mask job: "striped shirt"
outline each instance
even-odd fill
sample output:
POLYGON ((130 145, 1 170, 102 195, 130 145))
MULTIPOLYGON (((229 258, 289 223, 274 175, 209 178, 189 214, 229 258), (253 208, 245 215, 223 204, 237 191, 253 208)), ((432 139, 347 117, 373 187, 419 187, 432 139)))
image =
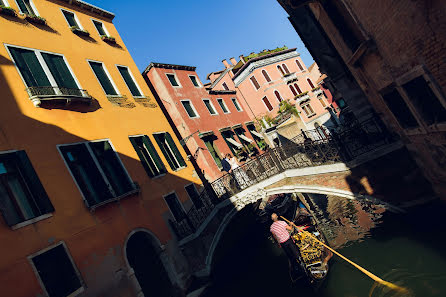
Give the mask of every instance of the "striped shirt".
POLYGON ((280 243, 282 243, 288 240, 290 237, 288 230, 285 228, 289 225, 285 222, 283 221, 274 221, 270 227, 270 231, 275 237, 278 241, 280 243))

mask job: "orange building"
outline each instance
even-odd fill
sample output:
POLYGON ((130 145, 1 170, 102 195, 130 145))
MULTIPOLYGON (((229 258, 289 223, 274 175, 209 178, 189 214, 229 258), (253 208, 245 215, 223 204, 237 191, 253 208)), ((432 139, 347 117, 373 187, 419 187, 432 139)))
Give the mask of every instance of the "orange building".
POLYGON ((114 14, 81 1, 14 0, 0 0, 0 94, 1 101, 0 116, 0 274, 1 296, 15 297, 44 296, 175 296, 176 288, 183 288, 188 268, 176 248, 174 231, 170 226, 186 221, 186 213, 200 199, 201 181, 159 107, 154 103, 154 99, 112 22, 114 14))

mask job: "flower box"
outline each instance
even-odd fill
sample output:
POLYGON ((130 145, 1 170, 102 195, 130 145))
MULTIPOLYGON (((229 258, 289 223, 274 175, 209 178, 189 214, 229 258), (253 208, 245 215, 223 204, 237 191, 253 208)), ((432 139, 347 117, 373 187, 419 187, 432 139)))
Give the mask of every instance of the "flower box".
POLYGON ((17 16, 17 14, 15 10, 13 8, 4 6, 2 5, 0 5, 0 14, 2 14, 10 16, 17 16))
POLYGON ((25 14, 25 19, 30 22, 43 25, 46 24, 46 19, 42 17, 35 15, 25 14))
POLYGON ((116 39, 114 37, 110 36, 102 35, 101 38, 104 41, 110 43, 116 43, 116 39))
POLYGON ((74 27, 70 27, 71 31, 75 34, 81 36, 90 36, 90 33, 86 30, 81 29, 77 27, 73 26, 74 27))

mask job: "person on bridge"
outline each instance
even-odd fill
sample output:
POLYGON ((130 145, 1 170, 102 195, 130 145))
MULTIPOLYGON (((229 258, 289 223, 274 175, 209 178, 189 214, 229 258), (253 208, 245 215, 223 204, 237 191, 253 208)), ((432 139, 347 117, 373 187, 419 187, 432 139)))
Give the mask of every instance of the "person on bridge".
POLYGON ((231 164, 229 162, 228 156, 231 156, 228 154, 221 153, 221 162, 222 168, 225 172, 230 173, 231 169, 231 164))
POLYGON ((294 272, 298 274, 299 276, 303 276, 304 274, 303 270, 298 261, 299 257, 299 252, 291 237, 289 232, 292 232, 292 227, 285 222, 278 219, 278 214, 274 213, 270 216, 273 222, 270 227, 270 231, 276 240, 280 245, 289 259, 294 272))

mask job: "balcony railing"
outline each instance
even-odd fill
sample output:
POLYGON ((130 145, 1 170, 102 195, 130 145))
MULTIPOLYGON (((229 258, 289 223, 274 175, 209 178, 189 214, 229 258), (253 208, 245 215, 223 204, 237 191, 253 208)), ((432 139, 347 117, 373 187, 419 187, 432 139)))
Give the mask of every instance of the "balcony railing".
POLYGON ((282 77, 285 82, 292 81, 297 79, 296 73, 294 72, 292 73, 287 73, 282 76, 284 77, 282 77))
POLYGON ((84 103, 91 104, 92 98, 86 90, 81 89, 67 88, 63 87, 43 86, 45 87, 38 86, 40 87, 28 87, 26 90, 28 94, 30 99, 36 107, 40 107, 43 101, 62 101, 66 103, 76 102, 80 102, 84 103))

